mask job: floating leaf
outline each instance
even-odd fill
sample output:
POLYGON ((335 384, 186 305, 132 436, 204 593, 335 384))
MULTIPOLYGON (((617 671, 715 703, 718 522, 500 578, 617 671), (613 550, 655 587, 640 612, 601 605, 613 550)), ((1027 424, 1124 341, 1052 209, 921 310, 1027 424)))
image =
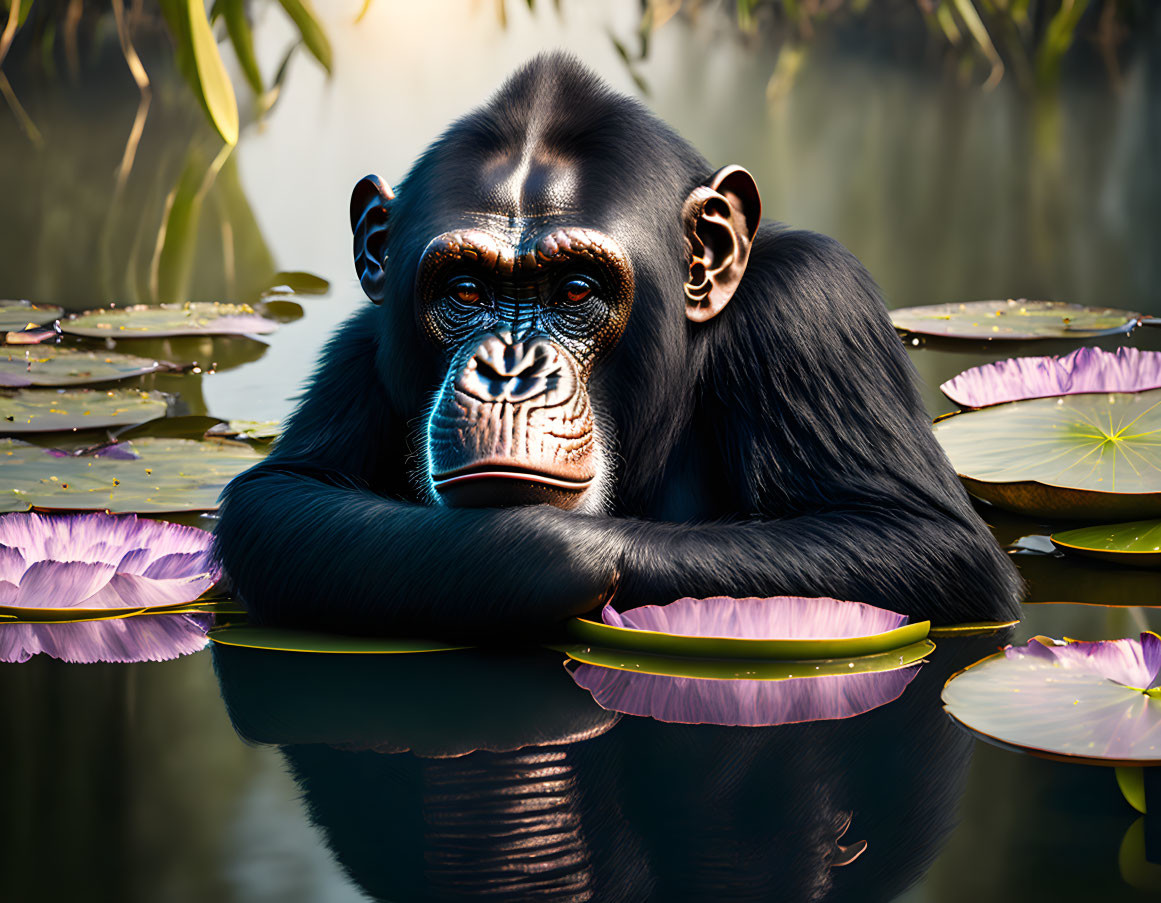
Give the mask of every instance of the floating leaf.
POLYGON ((245 625, 216 628, 209 636, 216 643, 247 648, 291 652, 316 653, 372 654, 422 653, 452 651, 467 648, 436 641, 407 638, 361 637, 245 625))
POLYGON ((969 622, 936 627, 932 627, 929 634, 933 638, 978 636, 996 633, 1013 627, 1020 623, 1019 619, 1007 621, 991 621, 969 622))
POLYGON ((13 434, 102 428, 135 424, 164 416, 168 408, 167 396, 161 392, 130 389, 19 389, 14 391, 0 394, 0 434, 13 434))
POLYGON ((1058 338, 1085 338, 1130 332, 1137 324, 1141 314, 1109 308, 1091 307, 1061 302, 1018 300, 1002 300, 944 304, 896 309, 890 312, 892 321, 897 329, 910 333, 940 337, 980 340, 1020 340, 1058 338))
POLYGON ((607 710, 673 723, 766 726, 848 718, 870 711, 898 698, 918 673, 920 665, 859 673, 780 680, 706 679, 635 672, 582 664, 570 670, 576 683, 590 692, 597 703, 607 710))
POLYGON ((1045 517, 1121 519, 1161 516, 1161 389, 1136 393, 1090 394, 1014 402, 949 417, 936 423, 935 434, 971 493, 998 506, 1029 515, 1045 517))
POLYGON ((0 387, 59 386, 95 383, 124 379, 158 371, 167 368, 166 364, 145 358, 111 351, 93 351, 54 345, 39 345, 26 348, 0 348, 0 387))
POLYGON ((230 479, 261 460, 262 455, 245 444, 157 438, 141 438, 77 457, 52 452, 14 440, 0 440, 0 471, 4 476, 5 491, 0 491, 0 511, 51 510, 106 510, 116 513, 163 513, 216 510, 219 495, 230 479))
POLYGON ((1076 350, 1065 356, 1021 357, 973 367, 939 387, 951 400, 964 407, 977 408, 1013 401, 1071 394, 1119 392, 1134 392, 1161 387, 1161 352, 1144 351, 1130 347, 1119 347, 1114 354, 1093 346, 1076 350))
POLYGON ((317 295, 326 294, 330 289, 330 284, 326 279, 305 271, 282 271, 275 274, 270 281, 269 291, 289 291, 295 294, 308 294, 317 295))
POLYGON ((59 623, 0 623, 0 662, 23 663, 37 653, 71 663, 166 661, 204 649, 208 642, 206 635, 212 619, 209 615, 171 613, 108 619, 59 623))
POLYGON ((35 305, 25 300, 6 300, 0 299, 0 332, 18 332, 30 326, 42 326, 53 322, 61 317, 64 312, 62 308, 54 305, 35 305))
POLYGON ((278 437, 281 431, 281 423, 277 421, 232 420, 225 423, 217 424, 206 431, 206 437, 213 437, 234 438, 262 442, 268 442, 278 437))
POLYGON ((188 604, 199 597, 220 579, 220 569, 211 556, 212 534, 198 528, 159 521, 98 513, 74 515, 44 515, 33 513, 12 513, 0 517, 0 611, 23 619, 48 620, 94 617, 188 604))
POLYGON ((826 598, 776 597, 766 599, 717 597, 708 599, 684 598, 664 606, 644 606, 620 614, 607 605, 602 612, 603 624, 576 617, 567 623, 568 631, 574 638, 608 648, 626 649, 670 656, 691 656, 699 658, 809 660, 871 655, 915 643, 927 637, 931 623, 906 624, 906 616, 858 602, 847 602, 826 598))
POLYGON ((1161 637, 1146 631, 1139 638, 1097 642, 1068 641, 1063 643, 1038 636, 1021 648, 1012 646, 954 675, 945 686, 942 697, 949 714, 972 731, 988 739, 1035 754, 1105 765, 1161 764, 1161 700, 1152 689, 1161 668, 1161 637))
POLYGON ((1151 520, 1109 525, 1086 527, 1052 534, 1052 544, 1063 550, 1121 564, 1149 567, 1161 566, 1161 520, 1151 520))
POLYGON ((218 302, 166 303, 158 306, 138 305, 123 308, 103 309, 85 312, 62 322, 63 331, 70 334, 93 338, 154 338, 190 335, 220 335, 267 334, 277 330, 277 323, 258 315, 250 305, 233 304, 218 302))

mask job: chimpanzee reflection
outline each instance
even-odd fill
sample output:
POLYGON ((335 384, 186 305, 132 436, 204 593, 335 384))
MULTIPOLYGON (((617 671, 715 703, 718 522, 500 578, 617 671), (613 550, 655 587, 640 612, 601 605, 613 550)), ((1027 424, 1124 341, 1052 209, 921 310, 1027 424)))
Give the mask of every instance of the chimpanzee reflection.
POLYGON ((890 900, 921 878, 951 830, 973 742, 944 715, 938 694, 948 674, 995 649, 994 637, 943 642, 899 699, 856 717, 767 727, 672 724, 605 711, 572 680, 558 653, 483 653, 464 651, 402 656, 319 656, 217 647, 215 655, 222 691, 235 727, 246 740, 279 745, 303 792, 310 816, 351 878, 374 899, 398 901, 463 899, 600 901, 641 900, 890 900))

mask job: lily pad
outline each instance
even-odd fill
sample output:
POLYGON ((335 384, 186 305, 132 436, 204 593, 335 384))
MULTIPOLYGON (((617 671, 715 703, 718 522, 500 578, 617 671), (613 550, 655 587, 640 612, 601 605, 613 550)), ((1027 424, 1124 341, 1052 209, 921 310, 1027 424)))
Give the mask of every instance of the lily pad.
POLYGON ((14 434, 103 428, 135 424, 165 416, 169 405, 167 396, 161 392, 130 389, 97 390, 93 389, 21 389, 0 394, 0 434, 14 434))
POLYGON ((330 289, 329 281, 315 274, 304 271, 280 271, 273 276, 270 281, 270 291, 288 290, 295 294, 304 294, 319 295, 326 294, 330 289))
POLYGON ((231 420, 225 423, 216 424, 206 431, 206 437, 234 438, 260 442, 270 442, 281 434, 281 421, 231 420))
POLYGON ((250 305, 216 302, 165 303, 157 306, 142 305, 89 311, 62 321, 61 326, 65 333, 92 338, 154 338, 191 335, 226 335, 269 334, 277 329, 278 323, 259 315, 250 305))
POLYGON ((1092 307, 1061 302, 1009 299, 941 304, 897 309, 890 312, 892 322, 897 329, 910 333, 940 337, 976 340, 1021 340, 1063 338, 1087 338, 1129 332, 1138 324, 1141 314, 1112 308, 1092 307))
POLYGON ((0 299, 0 332, 18 332, 31 325, 40 326, 50 323, 60 318, 64 312, 61 307, 53 305, 37 305, 25 300, 12 300, 0 299))
POLYGON ((168 513, 215 510, 222 490, 232 477, 260 461, 264 456, 245 444, 142 437, 81 456, 63 455, 10 439, 0 441, 0 468, 6 489, 0 490, 0 511, 51 510, 107 510, 113 513, 168 513))
POLYGON ((1161 387, 1161 352, 1145 351, 1130 347, 1120 347, 1113 354, 1096 347, 1083 347, 1063 356, 1020 357, 970 368, 940 386, 941 390, 954 402, 968 408, 979 408, 1012 401, 1072 394, 1120 392, 1134 392, 1161 387))
POLYGON ((881 653, 919 642, 929 634, 930 622, 906 624, 906 616, 857 602, 847 602, 826 598, 776 597, 766 599, 717 597, 709 599, 681 599, 664 606, 645 606, 620 614, 607 605, 602 612, 602 623, 579 618, 568 621, 566 627, 572 638, 601 647, 639 651, 660 655, 719 659, 792 660, 832 659, 881 653))
POLYGON ((0 387, 63 386, 98 383, 134 377, 166 369, 166 364, 146 358, 109 351, 93 351, 54 345, 35 345, 23 348, 9 347, 0 349, 0 387))
POLYGON ((1061 642, 1038 636, 1022 647, 1010 647, 952 676, 941 696, 949 715, 983 738, 1036 755, 1111 766, 1161 764, 1161 700, 1155 687, 1161 667, 1161 637, 1147 631, 1138 638, 1096 642, 1071 641, 1061 642))
POLYGON ((23 663, 37 653, 71 663, 166 661, 204 649, 209 644, 206 636, 211 620, 210 616, 171 613, 62 623, 0 623, 0 662, 23 663))
POLYGON ((1020 623, 1019 619, 1008 621, 992 621, 970 622, 935 627, 931 628, 929 635, 934 638, 980 636, 999 632, 1015 626, 1020 623))
POLYGON ((469 648, 436 641, 408 638, 358 637, 307 631, 240 625, 214 629, 210 634, 210 639, 217 643, 248 648, 301 653, 379 654, 421 653, 451 651, 469 648))
POLYGON ((1020 401, 951 416, 937 422, 933 430, 971 494, 1006 509, 1034 516, 1117 520, 1161 516, 1161 389, 1136 393, 1086 394, 1020 401))
POLYGON ((1085 527, 1053 534, 1051 539, 1055 547, 1071 552, 1117 563, 1148 567, 1161 566, 1161 520, 1151 520, 1101 526, 1085 527))
POLYGON ((848 674, 778 680, 742 679, 720 680, 642 673, 583 664, 569 670, 577 684, 589 691, 602 709, 674 723, 738 726, 766 726, 848 718, 871 711, 897 699, 917 675, 921 665, 848 674))

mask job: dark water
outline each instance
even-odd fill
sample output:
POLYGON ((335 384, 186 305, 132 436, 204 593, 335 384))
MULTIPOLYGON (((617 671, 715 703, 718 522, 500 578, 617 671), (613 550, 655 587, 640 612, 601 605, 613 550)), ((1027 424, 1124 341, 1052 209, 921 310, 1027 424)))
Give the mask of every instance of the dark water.
MULTIPOLYGON (((945 677, 1006 639, 945 641, 899 700, 848 721, 749 729, 680 726, 606 714, 565 673, 558 653, 446 653, 388 661, 220 651, 221 692, 209 651, 165 664, 70 666, 44 659, 0 667, 0 773, 8 778, 0 812, 0 900, 327 901, 436 898, 489 889, 544 899, 1018 901, 1146 900, 1159 892, 1131 886, 1148 868, 1118 861, 1124 837, 1137 820, 1108 770, 1030 759, 977 742, 950 723, 937 699, 945 677), (857 861, 835 868, 837 846, 868 841, 857 861), (536 865, 518 875, 503 862, 536 865)), ((324 336, 361 303, 349 261, 348 192, 357 178, 373 170, 396 182, 430 137, 489 93, 512 67, 540 49, 568 46, 624 90, 634 90, 604 31, 631 29, 632 9, 565 3, 566 20, 512 9, 506 33, 485 6, 434 18, 413 4, 380 3, 360 26, 351 25, 359 3, 337 4, 327 17, 338 63, 331 82, 302 57, 269 118, 245 126, 239 147, 201 198, 198 222, 159 240, 171 191, 204 178, 217 151, 166 60, 160 36, 143 28, 137 45, 154 81, 154 98, 133 169, 119 190, 115 176, 139 101, 107 26, 97 25, 82 44, 80 75, 45 78, 26 49, 4 66, 46 140, 38 151, 0 114, 0 294, 84 308, 111 301, 252 296, 274 269, 307 269, 332 281, 328 297, 301 300, 307 315, 262 343, 247 339, 188 339, 133 345, 131 351, 210 366, 216 373, 145 377, 140 384, 179 393, 185 410, 227 418, 276 419, 286 414, 324 336)), ((756 173, 769 215, 839 237, 870 267, 894 306, 989 297, 1048 297, 1161 313, 1161 170, 1161 54, 1146 46, 1111 89, 1099 69, 1068 69, 1058 98, 1027 98, 1009 80, 989 94, 858 46, 816 51, 789 97, 769 108, 764 92, 773 56, 745 49, 713 27, 672 22, 657 35, 646 75, 652 106, 719 163, 740 162, 756 173)), ((1096 640, 1161 627, 1161 588, 1161 572, 1021 557, 1036 602, 1123 605, 1030 604, 1012 642, 1040 633, 1096 640)), ((1070 345, 994 349, 974 346, 913 348, 933 415, 949 408, 937 384, 981 360, 1070 349, 1070 345)), ((259 22, 259 57, 273 68, 290 35, 272 13, 259 22)), ((1054 526, 987 512, 1002 543, 1054 526)), ((1161 348, 1161 329, 1098 344, 1161 348)))

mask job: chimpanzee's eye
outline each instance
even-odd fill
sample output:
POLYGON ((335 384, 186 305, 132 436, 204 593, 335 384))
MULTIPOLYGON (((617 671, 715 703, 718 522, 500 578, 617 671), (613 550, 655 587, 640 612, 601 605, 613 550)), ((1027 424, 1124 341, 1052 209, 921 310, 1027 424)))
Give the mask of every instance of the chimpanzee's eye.
POLYGON ((478 305, 481 301, 486 299, 486 294, 482 285, 474 279, 461 278, 453 282, 449 288, 449 293, 452 298, 462 304, 472 306, 478 305))
POLYGON ((579 304, 589 299, 594 292, 595 286, 589 279, 582 277, 572 277, 561 286, 561 298, 571 304, 579 304))

